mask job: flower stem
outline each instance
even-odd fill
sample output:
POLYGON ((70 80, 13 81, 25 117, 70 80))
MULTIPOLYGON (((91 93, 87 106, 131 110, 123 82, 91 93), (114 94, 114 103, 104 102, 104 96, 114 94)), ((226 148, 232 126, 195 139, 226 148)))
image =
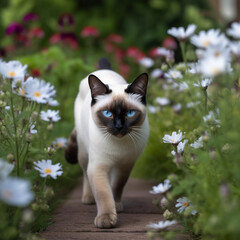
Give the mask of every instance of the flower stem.
POLYGON ((185 65, 187 71, 187 62, 185 48, 185 42, 184 41, 180 41, 180 45, 182 57, 185 65))
POLYGON ((10 93, 11 91, 10 105, 12 117, 13 121, 14 129, 15 138, 14 136, 15 144, 16 158, 16 162, 17 176, 20 176, 20 167, 19 150, 19 146, 18 139, 17 126, 16 119, 14 111, 13 97, 13 93, 11 89, 10 93))
POLYGON ((204 96, 205 102, 204 100, 205 113, 209 112, 208 111, 208 105, 207 107, 208 103, 208 97, 207 90, 203 90, 204 94, 204 96))

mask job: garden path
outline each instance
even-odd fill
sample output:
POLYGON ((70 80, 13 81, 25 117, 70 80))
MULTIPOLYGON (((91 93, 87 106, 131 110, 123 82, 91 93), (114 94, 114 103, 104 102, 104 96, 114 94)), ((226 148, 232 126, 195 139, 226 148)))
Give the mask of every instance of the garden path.
POLYGON ((118 215, 118 224, 116 228, 110 229, 101 229, 95 228, 93 223, 96 213, 96 205, 85 205, 81 204, 81 183, 79 183, 69 196, 67 200, 57 209, 53 215, 53 224, 48 227, 40 236, 43 237, 47 240, 93 240, 120 240, 124 239, 139 240, 148 239, 146 233, 146 225, 150 222, 157 222, 164 219, 158 208, 152 204, 153 199, 153 195, 149 194, 149 192, 154 184, 152 181, 147 181, 136 179, 130 179, 125 189, 123 196, 124 212, 119 214, 118 215))

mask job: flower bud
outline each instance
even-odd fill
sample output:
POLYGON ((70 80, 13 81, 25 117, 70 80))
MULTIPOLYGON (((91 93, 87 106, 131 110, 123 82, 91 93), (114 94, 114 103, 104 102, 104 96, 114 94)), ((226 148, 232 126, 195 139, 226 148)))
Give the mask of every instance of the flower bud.
POLYGON ((14 160, 14 155, 10 153, 7 155, 7 160, 11 162, 14 160))
POLYGON ((33 222, 34 220, 34 218, 32 210, 28 209, 27 209, 23 211, 22 215, 22 219, 24 223, 29 224, 33 222))
POLYGON ((169 203, 169 202, 166 197, 163 197, 160 202, 160 205, 162 209, 166 209, 168 207, 169 203))
POLYGON ((53 146, 53 145, 50 146, 44 149, 45 152, 50 156, 51 156, 56 153, 56 151, 54 147, 53 146))
POLYGON ((54 195, 54 190, 52 188, 48 187, 46 187, 44 193, 44 198, 47 198, 45 199, 50 200, 54 195))
POLYGON ((163 214, 164 219, 168 220, 172 220, 173 218, 173 214, 174 213, 170 212, 167 208, 163 214))
POLYGON ((154 239, 155 237, 155 233, 152 231, 148 231, 147 233, 147 237, 150 239, 154 239))
POLYGON ((32 139, 32 134, 31 133, 27 133, 26 135, 26 139, 28 143, 30 143, 32 139))
POLYGON ((6 102, 1 100, 0 101, 0 108, 2 108, 6 106, 6 102))
POLYGON ((161 65, 161 70, 165 72, 168 70, 168 65, 164 63, 161 65))
POLYGON ((50 123, 47 127, 48 132, 49 131, 52 131, 54 126, 53 127, 53 123, 50 123))
POLYGON ((37 119, 38 115, 38 114, 35 110, 32 114, 32 119, 37 119))

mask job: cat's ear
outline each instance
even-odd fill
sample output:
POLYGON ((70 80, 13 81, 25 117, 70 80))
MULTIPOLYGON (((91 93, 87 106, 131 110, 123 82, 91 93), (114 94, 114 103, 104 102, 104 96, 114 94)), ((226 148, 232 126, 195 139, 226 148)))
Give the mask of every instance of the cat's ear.
POLYGON ((134 82, 129 85, 125 91, 127 93, 137 94, 141 96, 142 102, 142 103, 146 105, 146 96, 148 81, 148 75, 147 73, 143 73, 137 77, 134 81, 134 82))
POLYGON ((96 97, 97 96, 107 94, 113 92, 109 89, 108 85, 105 85, 100 79, 95 76, 96 75, 91 74, 90 76, 89 74, 88 81, 91 92, 91 94, 93 101, 96 97))

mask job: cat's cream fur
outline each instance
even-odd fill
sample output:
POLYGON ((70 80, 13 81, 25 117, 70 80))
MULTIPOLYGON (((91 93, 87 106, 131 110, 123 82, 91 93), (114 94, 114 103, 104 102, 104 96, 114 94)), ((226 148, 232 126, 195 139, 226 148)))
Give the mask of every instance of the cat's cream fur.
POLYGON ((96 227, 103 228, 110 228, 116 226, 117 222, 117 213, 123 210, 121 199, 123 188, 126 183, 132 169, 136 160, 142 152, 147 142, 149 131, 148 120, 146 112, 146 106, 141 102, 139 94, 131 94, 124 92, 128 85, 122 76, 110 70, 99 70, 92 73, 111 89, 111 93, 104 95, 96 96, 96 103, 92 105, 92 98, 89 83, 89 76, 81 81, 78 95, 76 99, 74 108, 76 136, 78 148, 78 160, 84 172, 84 176, 82 202, 85 204, 91 204, 96 202, 97 206, 97 215, 94 222, 96 227), (107 106, 111 105, 117 98, 123 101, 132 108, 136 109, 141 112, 141 118, 136 126, 132 127, 131 132, 123 136, 115 136, 106 132, 100 123, 96 113, 99 109, 103 109, 107 106))

